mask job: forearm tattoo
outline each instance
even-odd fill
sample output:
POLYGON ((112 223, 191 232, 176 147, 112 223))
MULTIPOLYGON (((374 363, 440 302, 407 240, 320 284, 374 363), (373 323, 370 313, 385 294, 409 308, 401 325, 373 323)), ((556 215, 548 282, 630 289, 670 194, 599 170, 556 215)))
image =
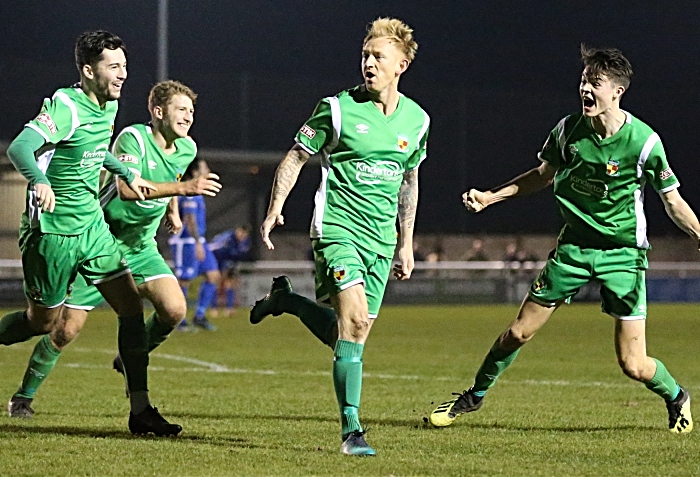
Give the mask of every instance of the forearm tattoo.
POLYGON ((278 199, 284 201, 291 191, 297 180, 301 168, 306 161, 299 150, 290 150, 278 167, 276 172, 271 195, 271 201, 278 199))
POLYGON ((415 221, 418 199, 418 169, 405 172, 404 174, 401 186, 399 191, 398 204, 398 213, 400 225, 403 233, 408 232, 413 230, 415 221))

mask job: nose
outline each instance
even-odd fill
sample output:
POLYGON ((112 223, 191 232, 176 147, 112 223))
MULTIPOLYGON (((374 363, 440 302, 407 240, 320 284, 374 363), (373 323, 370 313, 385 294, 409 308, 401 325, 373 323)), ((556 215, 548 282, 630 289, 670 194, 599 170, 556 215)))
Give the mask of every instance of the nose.
POLYGON ((121 67, 119 68, 118 77, 120 79, 126 79, 127 75, 127 71, 126 67, 121 67))

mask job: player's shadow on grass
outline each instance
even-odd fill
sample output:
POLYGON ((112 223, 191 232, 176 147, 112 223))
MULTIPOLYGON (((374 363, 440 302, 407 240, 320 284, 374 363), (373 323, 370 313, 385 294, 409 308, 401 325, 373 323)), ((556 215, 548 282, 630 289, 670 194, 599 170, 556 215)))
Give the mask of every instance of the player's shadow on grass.
POLYGON ((83 428, 71 426, 55 426, 0 424, 0 433, 24 433, 46 435, 65 435, 71 437, 88 437, 98 439, 117 439, 134 441, 135 440, 166 440, 173 443, 179 442, 188 443, 198 443, 223 447, 258 448, 269 448, 265 446, 255 445, 245 439, 234 437, 210 437, 186 434, 175 437, 157 437, 152 435, 144 436, 136 436, 125 430, 83 428))
POLYGON ((272 415, 250 414, 218 413, 204 413, 182 412, 168 412, 168 417, 188 419, 203 419, 226 420, 232 419, 257 420, 292 421, 330 422, 335 423, 339 422, 339 418, 335 416, 311 415, 272 415))

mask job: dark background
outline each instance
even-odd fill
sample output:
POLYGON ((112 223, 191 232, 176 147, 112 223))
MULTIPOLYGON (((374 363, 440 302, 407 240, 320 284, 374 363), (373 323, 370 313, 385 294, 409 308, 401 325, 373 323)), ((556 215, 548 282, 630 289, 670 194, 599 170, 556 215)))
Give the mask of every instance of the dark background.
MULTIPOLYGON (((554 233, 561 224, 550 192, 496 207, 483 215, 468 215, 461 206, 460 193, 469 187, 490 188, 538 164, 536 154, 551 128, 565 115, 578 110, 579 44, 619 47, 630 60, 636 73, 622 106, 659 131, 674 170, 684 186, 680 191, 693 207, 700 206, 700 195, 694 181, 700 174, 698 149, 700 48, 700 2, 616 1, 601 2, 549 1, 512 2, 498 1, 287 1, 245 0, 230 2, 170 0, 169 76, 188 84, 200 94, 193 133, 201 148, 268 150, 282 153, 291 146, 293 136, 321 98, 362 82, 359 69, 361 44, 366 25, 378 16, 397 16, 414 28, 419 47, 417 59, 401 80, 400 90, 420 103, 433 118, 428 159, 421 168, 421 200, 418 222, 418 233, 464 232, 475 233, 554 233)), ((146 94, 156 80, 156 31, 157 0, 133 1, 8 2, 0 3, 0 139, 11 140, 39 109, 42 98, 78 80, 72 53, 74 39, 84 30, 102 28, 120 35, 128 45, 129 75, 120 103, 117 128, 147 119, 146 94)), ((287 230, 307 231, 313 193, 319 177, 317 168, 307 167, 286 206, 287 230)), ((680 234, 665 215, 660 202, 652 193, 647 201, 651 235, 680 234)), ((228 177, 226 183, 236 184, 236 177, 228 177)), ((269 179, 259 182, 269 189, 269 179)))

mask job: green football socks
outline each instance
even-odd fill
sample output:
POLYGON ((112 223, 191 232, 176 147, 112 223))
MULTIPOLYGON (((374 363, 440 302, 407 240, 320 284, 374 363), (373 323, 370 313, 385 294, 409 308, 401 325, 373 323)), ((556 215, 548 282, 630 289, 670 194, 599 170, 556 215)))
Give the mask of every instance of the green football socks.
POLYGON ((169 334, 173 331, 174 327, 162 323, 159 318, 156 312, 153 312, 148 318, 145 323, 145 327, 148 341, 148 351, 149 353, 165 341, 169 334))
POLYGON ((26 311, 16 311, 3 316, 0 320, 0 344, 8 346, 17 343, 26 341, 33 337, 42 333, 36 333, 31 329, 29 321, 27 317, 26 311))
POLYGON ((644 384, 647 388, 667 401, 671 401, 675 399, 680 391, 680 388, 676 381, 668 371, 662 362, 654 358, 650 358, 655 361, 657 366, 656 371, 652 379, 644 384))
POLYGON ((342 431, 342 437, 354 431, 362 431, 358 413, 360 404, 362 381, 362 357, 364 345, 344 340, 338 339, 335 348, 334 354, 333 377, 336 395, 340 411, 342 431))
POLYGON ((55 365, 62 352, 54 347, 48 334, 46 334, 38 341, 30 358, 28 366, 19 389, 15 394, 16 396, 29 399, 33 399, 38 388, 55 365))
POLYGON ((329 347, 333 348, 335 344, 335 337, 334 333, 337 328, 337 319, 335 313, 332 309, 323 307, 311 300, 295 293, 282 293, 278 299, 281 309, 290 314, 297 316, 301 321, 318 339, 329 347))
POLYGON ((501 348, 498 339, 491 348, 477 373, 472 390, 477 397, 483 397, 488 389, 494 385, 496 380, 515 359, 520 349, 513 351, 508 351, 501 348))

